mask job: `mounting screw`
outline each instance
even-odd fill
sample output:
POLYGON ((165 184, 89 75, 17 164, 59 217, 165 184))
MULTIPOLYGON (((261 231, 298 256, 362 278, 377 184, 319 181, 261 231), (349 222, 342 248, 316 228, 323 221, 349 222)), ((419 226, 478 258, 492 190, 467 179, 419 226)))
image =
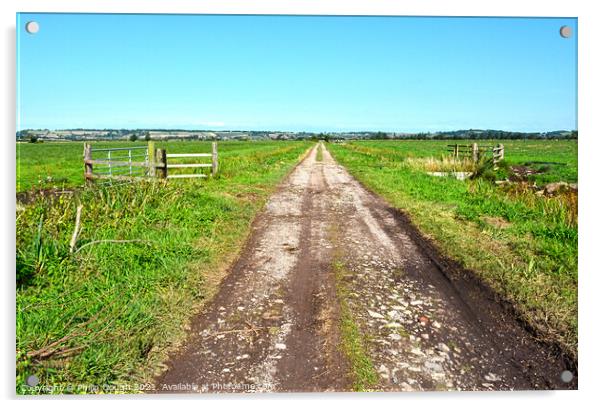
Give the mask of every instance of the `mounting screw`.
POLYGON ((559 32, 560 32, 561 37, 566 38, 570 38, 572 34, 572 29, 570 26, 566 26, 566 25, 561 27, 559 32))
POLYGON ((39 30, 39 25, 38 23, 34 21, 29 21, 31 22, 27 22, 25 26, 26 31, 30 34, 36 34, 39 30))

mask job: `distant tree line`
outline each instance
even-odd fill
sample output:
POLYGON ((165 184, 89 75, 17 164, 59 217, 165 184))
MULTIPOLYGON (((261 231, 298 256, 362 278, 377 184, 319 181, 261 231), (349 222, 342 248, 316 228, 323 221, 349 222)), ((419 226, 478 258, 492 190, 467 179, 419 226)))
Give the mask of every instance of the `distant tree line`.
POLYGON ((518 132, 495 130, 459 130, 457 131, 427 133, 423 132, 417 133, 405 133, 401 134, 395 133, 372 132, 366 137, 358 137, 365 139, 400 139, 423 140, 444 140, 448 139, 463 140, 472 139, 476 140, 487 139, 505 139, 510 140, 543 139, 578 139, 578 130, 568 131, 538 132, 518 132))
MULTIPOLYGON (((335 140, 351 140, 364 139, 373 140, 396 139, 425 140, 433 140, 450 139, 454 140, 469 139, 479 140, 484 139, 507 139, 511 140, 544 139, 578 139, 578 130, 569 131, 563 130, 548 132, 519 132, 496 130, 469 129, 452 131, 434 132, 401 133, 377 131, 312 133, 308 132, 295 132, 241 131, 237 133, 247 133, 243 135, 237 135, 235 131, 219 131, 220 135, 203 136, 192 134, 188 136, 178 136, 176 140, 222 140, 225 133, 226 139, 237 140, 269 139, 282 140, 323 140, 327 142, 335 140)), ((101 129, 107 132, 105 136, 99 136, 97 140, 108 140, 121 139, 127 137, 130 141, 143 140, 150 141, 151 137, 150 131, 146 129, 101 129)), ((17 140, 35 142, 45 138, 43 133, 49 130, 35 129, 37 130, 27 129, 16 132, 17 140)), ((63 138, 70 140, 81 140, 83 135, 64 135, 63 138)), ((91 129, 69 129, 76 131, 85 131, 91 129)), ((178 130, 170 129, 165 132, 173 132, 178 130)), ((153 129, 153 131, 161 132, 162 131, 153 129)), ((198 132, 187 130, 191 133, 198 132)))
MULTIPOLYGON (((330 134, 326 133, 321 133, 317 134, 312 134, 309 138, 310 140, 315 141, 322 140, 326 142, 330 142, 333 138, 334 137, 330 134)), ((303 138, 297 138, 297 140, 303 140, 303 138)))
POLYGON ((468 130, 466 131, 440 132, 433 135, 433 139, 508 139, 512 140, 523 139, 578 139, 578 133, 576 130, 572 131, 536 132, 515 132, 496 130, 468 130))

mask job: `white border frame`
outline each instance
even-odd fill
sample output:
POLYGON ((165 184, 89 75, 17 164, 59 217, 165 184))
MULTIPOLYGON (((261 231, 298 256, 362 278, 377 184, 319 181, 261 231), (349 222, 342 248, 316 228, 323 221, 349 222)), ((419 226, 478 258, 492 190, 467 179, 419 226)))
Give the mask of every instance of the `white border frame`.
MULTIPOLYGON (((0 3, 3 29, 2 54, 3 93, 1 101, 2 129, 2 147, 11 153, 12 160, 2 160, 4 178, 0 178, 1 190, 6 198, 3 202, 3 231, 1 248, 6 267, 3 274, 2 316, 5 327, 2 331, 1 376, 2 393, 5 398, 15 400, 14 376, 15 294, 14 270, 15 202, 15 77, 15 12, 59 12, 209 14, 301 14, 352 15, 399 15, 579 17, 579 63, 578 67, 579 105, 578 119, 580 136, 579 149, 580 218, 579 241, 579 351, 579 391, 493 393, 427 393, 405 394, 284 394, 261 396, 223 396, 202 398, 191 396, 141 396, 145 404, 163 406, 169 400, 178 399, 179 403, 262 406, 273 405, 306 404, 310 401, 326 399, 326 403, 342 402, 347 405, 384 404, 406 405, 442 404, 456 406, 505 406, 523 402, 552 406, 565 406, 585 403, 590 397, 595 398, 601 371, 600 322, 600 293, 602 268, 595 256, 601 228, 597 185, 600 186, 597 152, 602 151, 602 131, 599 119, 601 86, 600 81, 601 66, 599 40, 602 36, 602 15, 595 10, 596 1, 561 0, 538 1, 510 0, 491 2, 472 0, 425 0, 421 1, 377 0, 253 0, 210 0, 206 1, 176 0, 167 1, 147 0, 91 0, 83 1, 5 0, 0 3)), ((64 398, 26 399, 27 404, 62 405, 68 402, 82 403, 82 397, 62 397, 64 398)), ((130 404, 131 397, 109 396, 114 403, 130 404)), ((106 404, 97 397, 86 398, 86 404, 106 404)))

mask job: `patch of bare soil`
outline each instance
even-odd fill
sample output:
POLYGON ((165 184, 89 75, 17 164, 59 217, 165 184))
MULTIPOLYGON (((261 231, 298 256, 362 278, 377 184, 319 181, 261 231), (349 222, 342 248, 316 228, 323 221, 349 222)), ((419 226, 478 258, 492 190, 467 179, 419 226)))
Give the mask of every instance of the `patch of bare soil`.
POLYGON ((254 224, 254 230, 240 258, 222 284, 211 304, 192 321, 188 342, 167 362, 164 372, 156 378, 156 392, 244 392, 345 391, 351 387, 348 365, 340 350, 339 315, 333 268, 333 261, 342 262, 353 275, 346 283, 350 298, 346 300, 360 329, 369 339, 366 350, 380 376, 376 389, 390 391, 431 390, 488 390, 577 388, 576 376, 569 384, 561 382, 560 373, 566 369, 576 372, 576 365, 564 359, 561 354, 538 341, 493 294, 470 274, 442 259, 402 213, 387 206, 383 200, 367 191, 323 149, 323 160, 317 163, 315 147, 283 183, 254 224))
POLYGON ((331 246, 325 239, 324 224, 326 215, 322 204, 326 194, 315 160, 316 148, 300 163, 269 201, 265 210, 255 221, 252 236, 238 261, 208 308, 192 322, 190 335, 186 345, 167 362, 166 371, 157 378, 155 390, 159 392, 227 392, 314 391, 346 390, 346 376, 345 363, 337 347, 338 339, 336 320, 337 308, 334 295, 334 276, 330 273, 329 254, 331 246))
POLYGON ((521 181, 526 180, 529 176, 537 174, 541 174, 542 172, 532 168, 525 165, 517 165, 515 166, 510 166, 512 173, 509 178, 512 181, 521 181))

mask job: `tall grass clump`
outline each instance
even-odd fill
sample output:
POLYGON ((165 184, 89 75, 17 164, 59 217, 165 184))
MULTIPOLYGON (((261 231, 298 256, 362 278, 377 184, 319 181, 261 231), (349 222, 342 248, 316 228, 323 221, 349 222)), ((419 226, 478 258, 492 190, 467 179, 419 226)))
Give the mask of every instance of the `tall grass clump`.
POLYGON ((418 171, 435 172, 474 172, 477 166, 472 160, 465 158, 455 158, 448 156, 443 156, 439 158, 431 157, 420 158, 408 157, 404 160, 404 165, 410 169, 418 171))

